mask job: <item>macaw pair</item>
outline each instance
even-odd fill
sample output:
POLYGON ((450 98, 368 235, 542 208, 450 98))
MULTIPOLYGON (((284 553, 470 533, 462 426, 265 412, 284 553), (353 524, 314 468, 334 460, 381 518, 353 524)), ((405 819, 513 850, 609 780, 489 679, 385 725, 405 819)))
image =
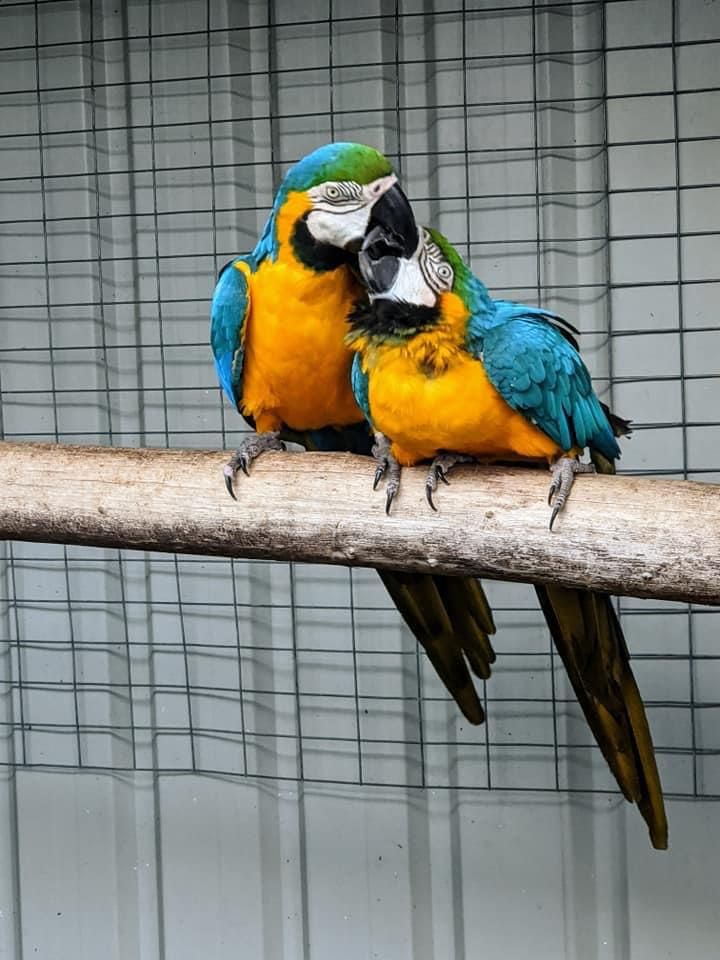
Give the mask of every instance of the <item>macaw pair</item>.
MULTIPOLYGON (((280 449, 286 438, 312 449, 374 453, 378 461, 375 483, 387 471, 389 507, 399 485, 401 466, 432 460, 426 488, 431 507, 436 486, 458 459, 530 459, 551 464, 554 517, 566 500, 575 472, 586 470, 577 457, 588 446, 599 467, 610 471, 619 452, 614 435, 626 426, 598 402, 568 323, 542 310, 493 299, 446 240, 434 231, 419 229, 389 161, 372 147, 336 142, 316 150, 292 167, 281 184, 260 241, 250 254, 233 259, 222 270, 213 296, 211 342, 220 383, 232 403, 257 432, 243 443, 225 468, 225 483, 233 497, 235 476, 265 450, 280 449)), ((536 587, 543 612, 591 729, 626 798, 637 803, 658 849, 667 846, 667 824, 650 734, 620 626, 608 595, 554 586, 536 587)), ((470 674, 487 679, 495 657, 489 638, 496 628, 482 588, 476 579, 378 571, 396 606, 467 719, 476 725, 485 718, 470 674)))

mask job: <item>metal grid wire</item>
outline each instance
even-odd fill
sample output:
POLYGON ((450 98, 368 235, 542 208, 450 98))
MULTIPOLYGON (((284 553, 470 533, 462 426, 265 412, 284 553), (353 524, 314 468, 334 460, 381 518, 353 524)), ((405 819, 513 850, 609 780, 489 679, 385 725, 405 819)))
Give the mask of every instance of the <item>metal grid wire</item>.
MULTIPOLYGON (((318 0, 305 4, 199 0, 111 3, 106 0, 21 0, 0 5, 0 433, 3 437, 114 444, 233 447, 245 427, 222 403, 207 349, 208 300, 218 265, 253 246, 284 168, 304 153, 330 138, 373 142, 393 158, 420 220, 435 224, 455 242, 496 294, 548 305, 577 322, 598 390, 637 425, 622 462, 626 471, 720 481, 718 272, 720 209, 720 6, 693 0, 504 3, 419 0, 318 0)), ((8 543, 0 557, 0 761, 4 765, 208 772, 277 779, 484 789, 611 790, 615 787, 589 735, 528 587, 488 584, 498 623, 496 670, 483 691, 489 721, 477 730, 464 723, 370 571, 8 543)), ((720 797, 720 659, 717 610, 623 599, 620 611, 652 725, 667 793, 720 797)))

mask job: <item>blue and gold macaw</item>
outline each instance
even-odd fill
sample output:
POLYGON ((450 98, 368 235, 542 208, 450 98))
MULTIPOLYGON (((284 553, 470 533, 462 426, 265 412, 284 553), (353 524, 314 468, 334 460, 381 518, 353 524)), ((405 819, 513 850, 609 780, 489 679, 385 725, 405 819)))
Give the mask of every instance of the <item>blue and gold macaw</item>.
MULTIPOLYGON (((356 352, 352 374, 356 398, 378 436, 378 479, 386 470, 389 484, 388 507, 399 486, 401 466, 431 460, 425 491, 432 507, 437 484, 458 460, 526 460, 550 463, 552 471, 553 520, 565 502, 575 473, 593 468, 579 464, 578 456, 588 447, 598 469, 612 473, 619 450, 615 434, 628 431, 626 422, 612 416, 596 396, 569 323, 541 309, 492 299, 483 283, 475 277, 448 241, 434 230, 422 230, 417 247, 409 256, 395 233, 377 225, 369 231, 358 261, 370 294, 370 305, 360 305, 350 320, 349 343, 356 352)), ((536 586, 540 603, 580 704, 597 741, 626 798, 638 804, 656 848, 667 847, 667 821, 650 732, 619 622, 608 595, 556 586, 536 586)))
MULTIPOLYGON (((259 242, 251 253, 231 260, 220 273, 212 302, 211 343, 219 380, 230 401, 258 433, 244 442, 225 468, 225 481, 231 496, 237 470, 245 471, 262 451, 280 449, 284 438, 299 442, 311 449, 342 450, 370 454, 373 439, 350 386, 351 353, 345 342, 348 317, 367 296, 357 273, 357 253, 367 229, 382 225, 409 254, 417 247, 418 235, 412 212, 388 160, 373 148, 353 143, 333 143, 311 153, 289 170, 280 187, 259 242)), ((481 723, 484 714, 469 671, 484 679, 489 676, 494 655, 488 636, 494 632, 492 616, 480 584, 470 578, 446 578, 421 574, 378 571, 394 603, 431 660, 436 671, 470 723, 481 723)))

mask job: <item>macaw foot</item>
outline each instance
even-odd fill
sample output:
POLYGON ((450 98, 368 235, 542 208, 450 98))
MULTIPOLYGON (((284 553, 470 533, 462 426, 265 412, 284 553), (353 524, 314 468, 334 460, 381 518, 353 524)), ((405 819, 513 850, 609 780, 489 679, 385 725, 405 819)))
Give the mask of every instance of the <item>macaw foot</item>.
POLYGON ((476 461, 474 457, 467 455, 451 453, 443 453, 436 456, 433 460, 428 473, 425 483, 425 491, 427 500, 431 508, 435 511, 438 511, 433 501, 433 494, 437 489, 439 480, 449 486, 449 481, 446 476, 454 466, 459 463, 467 463, 476 461))
POLYGON ((238 470, 240 469, 249 477, 249 466, 262 452, 273 450, 286 450, 285 444, 279 438, 279 432, 274 431, 251 435, 243 441, 228 463, 223 468, 226 488, 233 499, 237 499, 233 489, 233 481, 238 470))
POLYGON ((559 512, 564 508, 572 488, 576 474, 585 473, 595 473, 595 466, 590 463, 584 463, 574 458, 563 456, 558 459, 551 467, 552 478, 548 494, 548 505, 553 505, 549 527, 551 531, 554 522, 559 512))
POLYGON ((376 490, 381 480, 385 475, 387 479, 386 488, 386 500, 385 513, 389 514, 392 503, 399 490, 401 471, 401 466, 391 452, 391 443, 383 434, 378 432, 375 436, 375 440, 371 452, 377 464, 372 490, 376 490))

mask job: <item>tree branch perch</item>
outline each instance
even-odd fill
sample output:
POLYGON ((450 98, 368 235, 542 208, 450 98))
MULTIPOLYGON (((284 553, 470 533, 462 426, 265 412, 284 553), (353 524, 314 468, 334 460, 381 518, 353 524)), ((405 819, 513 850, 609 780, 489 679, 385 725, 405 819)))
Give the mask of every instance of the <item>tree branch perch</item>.
POLYGON ((0 442, 0 538, 224 556, 384 567, 586 587, 624 595, 720 604, 720 485, 624 477, 580 476, 553 533, 548 530, 547 471, 520 468, 460 467, 453 472, 452 485, 437 491, 438 514, 429 510, 424 497, 425 468, 404 469, 401 491, 389 518, 384 513, 384 495, 371 491, 374 467, 369 459, 339 454, 265 454, 252 466, 250 479, 240 474, 236 481, 237 503, 228 496, 221 476, 227 453, 192 450, 138 449, 0 442))

